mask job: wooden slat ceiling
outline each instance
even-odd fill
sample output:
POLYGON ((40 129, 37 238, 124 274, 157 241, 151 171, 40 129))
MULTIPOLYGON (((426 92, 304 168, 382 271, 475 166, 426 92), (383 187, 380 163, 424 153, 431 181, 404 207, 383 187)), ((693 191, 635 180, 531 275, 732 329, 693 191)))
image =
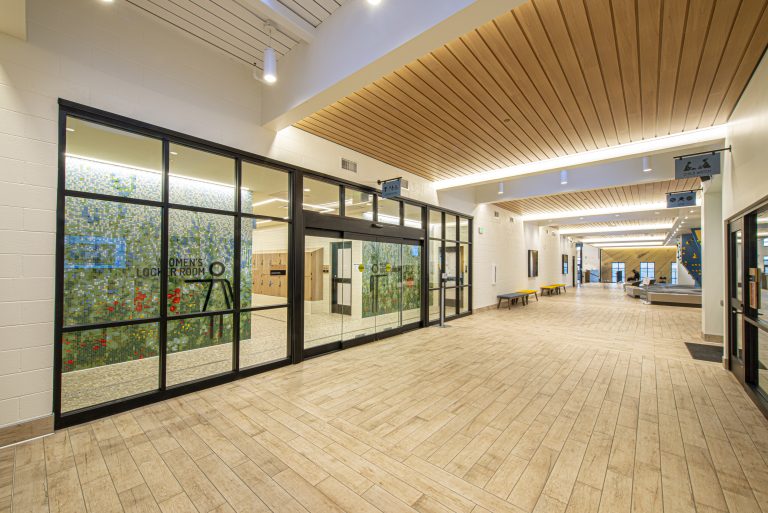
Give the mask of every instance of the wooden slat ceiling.
POLYGON ((676 221, 676 217, 665 217, 662 215, 656 215, 647 219, 635 220, 620 220, 607 222, 587 223, 576 225, 561 225, 561 228, 566 229, 568 233, 576 234, 583 233, 584 238, 606 235, 612 231, 617 232, 623 231, 632 232, 647 230, 647 228, 641 228, 649 224, 671 226, 676 221), (601 234, 600 231, 605 231, 605 234, 601 234))
MULTIPOLYGON (((246 7, 244 0, 127 0, 127 2, 142 11, 209 45, 233 58, 262 69, 264 49, 268 46, 270 39, 265 26, 267 20, 257 15, 246 7)), ((276 52, 278 59, 298 44, 296 40, 276 28, 272 30, 272 46, 276 52)))
POLYGON ((344 0, 276 0, 281 4, 293 12, 298 16, 315 27, 319 26, 326 19, 337 9, 344 3, 344 0))
POLYGON ((726 122, 768 43, 768 0, 532 0, 298 122, 295 126, 431 180, 445 179, 718 124, 726 122))
POLYGON ((559 212, 577 211, 591 209, 632 207, 665 202, 667 192, 692 190, 700 188, 700 178, 692 178, 681 180, 672 180, 580 191, 521 199, 496 203, 497 205, 518 215, 538 215, 559 212))

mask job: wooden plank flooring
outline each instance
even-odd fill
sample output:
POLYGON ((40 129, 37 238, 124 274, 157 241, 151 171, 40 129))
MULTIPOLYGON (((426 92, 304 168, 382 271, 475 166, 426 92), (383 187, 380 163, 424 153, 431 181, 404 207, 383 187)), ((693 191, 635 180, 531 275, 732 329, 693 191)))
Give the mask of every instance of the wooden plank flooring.
POLYGON ((486 311, 451 323, 448 329, 424 329, 59 432, 42 439, 0 450, 0 512, 339 512, 594 512, 603 513, 768 512, 768 424, 731 375, 716 364, 691 360, 685 341, 699 342, 700 310, 646 305, 598 285, 509 309, 486 311))

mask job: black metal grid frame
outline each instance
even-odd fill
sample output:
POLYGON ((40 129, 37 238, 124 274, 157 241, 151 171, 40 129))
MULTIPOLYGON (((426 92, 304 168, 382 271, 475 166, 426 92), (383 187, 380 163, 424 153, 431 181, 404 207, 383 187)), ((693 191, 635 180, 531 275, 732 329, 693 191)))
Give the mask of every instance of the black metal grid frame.
MULTIPOLYGON (((396 198, 400 203, 400 225, 379 225, 377 208, 380 191, 373 188, 195 137, 63 99, 59 99, 58 139, 59 143, 56 236, 53 403, 55 429, 58 429, 122 412, 138 407, 300 362, 315 355, 303 348, 303 305, 304 238, 306 222, 317 225, 317 219, 325 218, 320 224, 328 223, 355 232, 366 232, 359 229, 368 221, 344 218, 344 187, 374 194, 374 226, 378 235, 424 241, 422 263, 422 317, 420 322, 407 325, 370 338, 340 343, 340 350, 430 325, 428 308, 429 282, 429 210, 441 212, 445 223, 445 215, 457 216, 455 242, 469 247, 468 284, 457 288, 457 311, 448 318, 463 317, 472 313, 472 217, 452 210, 438 207, 414 199, 396 198), (65 204, 67 196, 161 208, 161 277, 160 317, 65 327, 63 321, 65 204), (111 401, 63 414, 61 409, 62 359, 62 334, 67 332, 152 323, 159 325, 159 353, 160 376, 157 390, 111 401), (234 221, 234 243, 233 274, 235 303, 230 310, 168 316, 167 309, 169 214, 172 209, 231 216, 234 221), (66 119, 72 117, 162 141, 163 161, 162 197, 160 201, 127 198, 65 189, 66 147, 66 119), (167 334, 168 321, 217 315, 222 313, 231 314, 233 325, 232 371, 173 386, 166 386, 167 334), (240 308, 241 223, 242 219, 262 219, 285 223, 289 229, 288 252, 288 304, 240 308), (235 159, 235 210, 227 211, 169 203, 169 148, 172 143, 235 159), (287 357, 253 367, 239 368, 239 320, 242 313, 280 308, 287 308, 287 357), (244 161, 285 172, 289 175, 290 220, 242 212, 240 188, 244 161), (304 176, 337 186, 339 191, 339 215, 322 215, 302 209, 304 176), (405 204, 422 208, 422 228, 405 227, 405 204), (459 314, 459 295, 464 287, 470 289, 468 312, 459 314), (469 222, 469 241, 459 241, 459 217, 469 222)), ((443 238, 442 251, 446 248, 443 238)))
MULTIPOLYGON (((446 287, 446 291, 452 288, 455 292, 455 307, 453 312, 446 312, 445 320, 450 320, 473 314, 473 283, 472 279, 473 273, 473 218, 435 207, 430 207, 426 214, 426 223, 425 227, 428 237, 426 247, 431 248, 430 242, 440 242, 439 250, 441 255, 438 271, 439 276, 446 266, 444 260, 446 253, 446 247, 449 243, 459 248, 463 245, 467 246, 469 252, 466 256, 468 263, 468 271, 466 275, 466 283, 460 284, 457 277, 455 286, 446 287), (433 237, 429 230, 430 212, 436 212, 441 214, 442 229, 440 237, 433 237), (468 221, 467 240, 461 240, 461 220, 468 221), (462 313, 462 295, 465 289, 468 291, 468 299, 467 310, 462 313), (448 225, 449 217, 453 217, 455 221, 455 233, 448 233, 448 225)), ((461 274, 462 270, 460 264, 460 251, 456 250, 455 255, 455 269, 461 274)), ((431 296, 432 292, 439 292, 440 287, 429 287, 429 276, 427 276, 427 296, 431 296)), ((427 325, 434 325, 439 323, 439 319, 429 320, 429 312, 427 312, 427 325)), ((427 275, 431 269, 427 268, 427 275)))
POLYGON ((752 400, 766 417, 768 417, 768 397, 758 386, 759 372, 758 348, 759 333, 768 336, 768 324, 758 319, 758 308, 750 302, 749 279, 749 269, 763 266, 756 259, 758 234, 757 221, 758 213, 768 209, 768 198, 764 198, 724 221, 724 243, 726 250, 726 297, 725 308, 727 308, 724 345, 729 370, 734 374, 752 400), (731 311, 735 285, 731 273, 734 265, 741 265, 742 276, 744 277, 743 290, 742 332, 743 336, 744 364, 743 374, 735 368, 738 364, 733 361, 733 336, 736 331, 731 311), (742 262, 734 262, 731 244, 731 229, 742 229, 742 262))

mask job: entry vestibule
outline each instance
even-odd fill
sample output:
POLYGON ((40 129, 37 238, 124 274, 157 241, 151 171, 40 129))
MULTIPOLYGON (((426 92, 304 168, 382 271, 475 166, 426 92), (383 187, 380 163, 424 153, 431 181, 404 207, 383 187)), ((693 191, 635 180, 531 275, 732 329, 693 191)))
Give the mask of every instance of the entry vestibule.
MULTIPOLYGON (((61 427, 292 363, 324 352, 359 344, 428 325, 432 298, 427 293, 427 216, 443 216, 466 233, 459 244, 458 230, 450 243, 462 249, 449 259, 451 266, 465 268, 460 289, 469 296, 471 284, 471 218, 404 198, 384 199, 374 190, 62 100, 60 125, 59 208, 57 231, 55 382, 54 401, 56 424, 61 427)), ((446 314, 449 318, 472 312, 467 301, 446 314)))

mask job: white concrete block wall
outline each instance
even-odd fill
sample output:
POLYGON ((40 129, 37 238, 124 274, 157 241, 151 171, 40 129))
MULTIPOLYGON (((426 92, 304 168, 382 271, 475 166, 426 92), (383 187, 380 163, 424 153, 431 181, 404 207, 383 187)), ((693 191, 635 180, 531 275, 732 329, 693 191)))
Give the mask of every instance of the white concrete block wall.
POLYGON ((123 2, 109 4, 91 0, 27 0, 28 36, 27 42, 0 33, 0 427, 48 415, 52 412, 55 230, 58 98, 70 100, 212 141, 372 185, 379 178, 405 176, 413 185, 407 196, 434 202, 437 197, 427 181, 296 129, 288 129, 277 134, 260 127, 261 101, 260 83, 252 79, 250 66, 230 59, 123 2), (346 174, 339 169, 341 156, 360 162, 359 175, 346 174))
POLYGON ((566 237, 560 236, 556 230, 530 223, 525 223, 510 212, 490 204, 479 204, 474 211, 475 226, 473 256, 474 260, 473 277, 474 281, 473 296, 473 305, 474 309, 496 304, 498 294, 511 292, 521 289, 536 289, 542 285, 553 283, 565 283, 568 287, 572 282, 572 257, 575 253, 575 245, 566 237), (535 278, 528 278, 528 249, 539 250, 539 276, 535 278), (566 276, 562 274, 562 254, 569 255, 569 272, 566 276), (497 271, 497 281, 495 286, 492 282, 492 266, 495 262, 497 271), (479 228, 483 228, 483 234, 479 234, 479 228), (494 216, 495 211, 499 213, 499 217, 494 216))

